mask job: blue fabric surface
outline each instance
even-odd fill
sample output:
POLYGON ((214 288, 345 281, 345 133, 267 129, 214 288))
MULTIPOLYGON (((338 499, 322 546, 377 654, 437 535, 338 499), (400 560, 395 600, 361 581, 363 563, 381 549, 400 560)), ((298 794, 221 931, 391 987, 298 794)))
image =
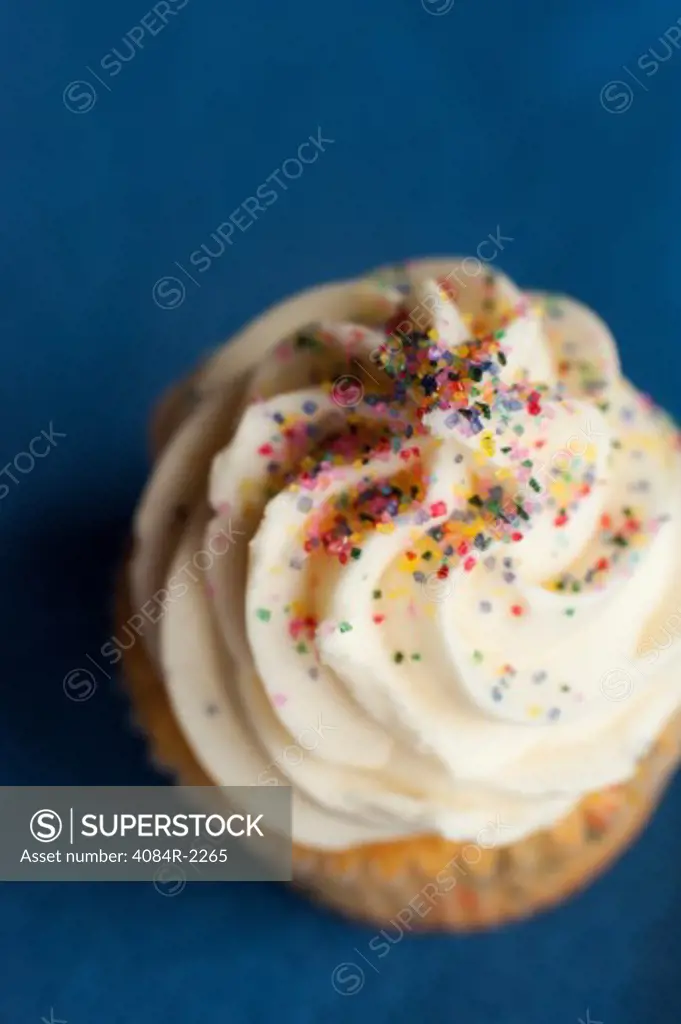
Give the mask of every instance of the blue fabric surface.
MULTIPOLYGON (((293 0, 190 0, 165 3, 154 16, 141 0, 99 4, 86 0, 24 0, 0 11, 2 194, 0 392, 2 416, 0 463, 5 467, 44 429, 64 434, 30 472, 1 477, 3 670, 0 783, 152 783, 142 742, 127 730, 125 702, 101 672, 93 699, 78 704, 65 698, 61 679, 107 639, 113 570, 146 469, 144 430, 152 398, 201 354, 267 305, 302 287, 410 256, 472 252, 492 232, 510 236, 501 263, 522 285, 568 291, 597 308, 613 327, 629 375, 679 414, 681 135, 678 131, 681 53, 660 39, 681 15, 677 4, 506 0, 293 0), (200 274, 189 259, 210 236, 319 126, 332 144, 288 187, 200 274), (152 299, 153 284, 168 275, 183 280, 184 301, 163 309, 152 299)), ((278 886, 194 884, 170 900, 147 885, 1 885, 0 890, 0 1024, 35 1024, 51 1015, 72 1024, 337 1022, 575 1024, 579 1018, 618 1024, 680 1020, 679 953, 681 784, 675 783, 643 839, 596 885, 568 905, 529 923, 473 938, 407 936, 380 962, 368 947, 374 931, 342 922, 278 886), (344 961, 364 970, 362 990, 348 997, 333 990, 331 972, 344 961)), ((181 291, 167 282, 156 293, 167 306, 181 291)))

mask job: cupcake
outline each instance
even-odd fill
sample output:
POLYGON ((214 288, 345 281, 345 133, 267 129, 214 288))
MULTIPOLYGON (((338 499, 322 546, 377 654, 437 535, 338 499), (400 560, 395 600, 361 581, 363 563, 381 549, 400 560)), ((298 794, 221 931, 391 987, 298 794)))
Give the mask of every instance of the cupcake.
POLYGON ((259 317, 163 397, 152 419, 153 472, 136 514, 132 549, 120 586, 119 629, 140 609, 147 620, 139 640, 123 652, 132 705, 156 760, 185 785, 289 786, 292 794, 294 882, 332 907, 380 923, 398 920, 410 929, 474 929, 533 913, 580 888, 624 848, 649 817, 677 761, 681 688, 679 522, 681 478, 677 429, 666 415, 622 377, 615 342, 604 323, 586 307, 564 296, 520 292, 501 272, 472 258, 420 261, 304 292, 259 317))

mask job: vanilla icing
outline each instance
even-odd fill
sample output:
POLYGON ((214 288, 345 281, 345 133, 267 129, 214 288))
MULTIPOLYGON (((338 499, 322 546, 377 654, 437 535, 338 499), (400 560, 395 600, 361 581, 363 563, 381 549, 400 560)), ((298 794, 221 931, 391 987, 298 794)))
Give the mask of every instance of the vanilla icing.
POLYGON ((296 842, 331 849, 425 833, 466 840, 496 820, 504 821, 504 843, 556 822, 590 791, 626 780, 681 700, 681 645, 657 643, 658 631, 681 604, 681 465, 676 427, 622 376, 613 337, 594 313, 567 297, 522 293, 500 272, 466 273, 467 260, 431 260, 304 293, 268 311, 218 352, 164 403, 158 460, 136 516, 131 585, 136 608, 155 600, 164 612, 143 639, 162 674, 178 721, 198 760, 217 785, 291 785, 296 842))

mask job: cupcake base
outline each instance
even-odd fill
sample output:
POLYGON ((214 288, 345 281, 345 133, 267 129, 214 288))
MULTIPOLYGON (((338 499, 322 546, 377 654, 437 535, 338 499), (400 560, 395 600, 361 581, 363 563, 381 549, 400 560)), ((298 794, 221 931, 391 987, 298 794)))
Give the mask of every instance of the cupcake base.
MULTIPOLYGON (((294 884, 321 902, 349 916, 384 926, 391 924, 402 931, 431 930, 472 931, 525 917, 561 901, 599 875, 628 845, 647 822, 679 760, 681 748, 681 715, 677 715, 660 735, 630 781, 587 795, 569 815, 552 827, 509 845, 500 845, 504 822, 492 822, 474 842, 452 842, 432 835, 381 844, 372 844, 341 851, 318 850, 293 844, 294 884)), ((164 686, 141 640, 124 653, 124 671, 135 720, 147 737, 153 762, 185 786, 209 786, 213 784, 197 762, 173 714, 164 686)), ((120 626, 132 615, 125 569, 119 582, 116 619, 120 626)))

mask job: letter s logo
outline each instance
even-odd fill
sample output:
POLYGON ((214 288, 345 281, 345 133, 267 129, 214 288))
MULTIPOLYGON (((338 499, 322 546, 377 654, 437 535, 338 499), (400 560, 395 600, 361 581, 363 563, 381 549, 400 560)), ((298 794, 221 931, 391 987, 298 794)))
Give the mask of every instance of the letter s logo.
POLYGON ((60 817, 56 812, 49 809, 42 809, 33 815, 30 822, 30 830, 33 837, 40 842, 51 842, 58 838, 62 830, 62 822, 60 817))

